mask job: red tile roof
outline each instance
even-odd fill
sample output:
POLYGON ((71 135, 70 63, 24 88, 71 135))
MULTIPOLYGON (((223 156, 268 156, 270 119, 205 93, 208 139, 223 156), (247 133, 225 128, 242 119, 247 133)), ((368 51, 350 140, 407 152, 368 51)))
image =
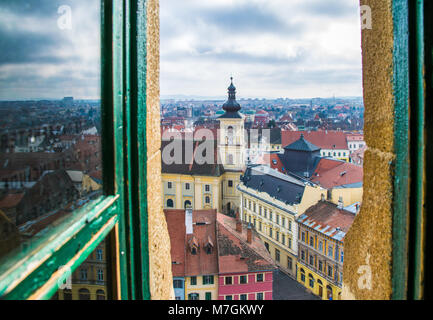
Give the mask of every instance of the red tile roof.
POLYGON ((286 173, 285 172, 283 169, 284 166, 279 157, 278 154, 274 153, 269 153, 271 154, 264 154, 259 160, 258 158, 257 164, 262 164, 270 166, 270 168, 275 169, 282 173, 286 173))
POLYGON ((340 186, 352 184, 359 183, 363 181, 363 168, 360 166, 342 161, 331 159, 321 159, 318 164, 312 176, 311 181, 319 184, 324 188, 328 189, 340 186))
POLYGON ((363 134, 353 133, 348 133, 346 134, 347 140, 348 141, 362 141, 364 140, 364 136, 363 134))
POLYGON ((304 138, 311 143, 323 149, 348 149, 348 147, 345 133, 341 131, 288 131, 286 130, 281 132, 282 136, 282 146, 284 147, 300 139, 301 134, 304 134, 304 138))
POLYGON ((322 233, 339 241, 343 241, 346 233, 347 233, 355 218, 354 214, 343 209, 339 209, 336 204, 326 201, 320 201, 306 210, 296 221, 301 224, 322 233))
POLYGON ((218 253, 219 273, 251 272, 270 270, 276 268, 275 264, 256 231, 252 229, 253 235, 251 244, 247 243, 247 226, 244 222, 242 228, 242 233, 238 233, 236 230, 236 221, 234 218, 218 213, 217 217, 218 227, 218 253))
POLYGON ((216 243, 216 210, 193 210, 193 234, 187 235, 185 225, 185 210, 179 210, 164 210, 167 222, 170 237, 172 261, 180 264, 172 264, 172 269, 173 275, 178 277, 217 274, 218 270, 217 248, 215 248, 210 255, 204 249, 209 242, 209 238, 212 244, 216 243), (197 254, 193 254, 189 249, 189 242, 198 244, 197 254))
POLYGON ((171 250, 172 268, 172 272, 174 277, 185 277, 185 239, 186 235, 185 220, 185 210, 164 210, 165 215, 167 223, 168 231, 170 236, 171 250))

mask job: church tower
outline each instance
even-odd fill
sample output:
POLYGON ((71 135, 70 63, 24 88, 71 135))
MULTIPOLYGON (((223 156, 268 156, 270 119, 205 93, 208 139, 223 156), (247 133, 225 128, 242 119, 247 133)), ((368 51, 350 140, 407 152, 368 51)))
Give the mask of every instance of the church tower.
POLYGON ((225 113, 218 118, 220 123, 218 147, 218 152, 225 171, 222 181, 222 207, 224 213, 234 216, 235 212, 240 206, 240 197, 237 189, 245 164, 244 118, 237 112, 242 108, 236 100, 236 89, 233 83, 233 79, 231 76, 231 83, 228 89, 228 99, 222 107, 225 113))
POLYGON ((220 123, 219 138, 219 143, 218 147, 221 161, 224 166, 225 170, 242 171, 245 163, 244 154, 245 149, 244 148, 245 143, 244 138, 244 118, 237 112, 242 108, 236 100, 236 89, 233 83, 233 79, 231 76, 231 83, 228 89, 228 99, 222 107, 225 113, 218 118, 220 123))

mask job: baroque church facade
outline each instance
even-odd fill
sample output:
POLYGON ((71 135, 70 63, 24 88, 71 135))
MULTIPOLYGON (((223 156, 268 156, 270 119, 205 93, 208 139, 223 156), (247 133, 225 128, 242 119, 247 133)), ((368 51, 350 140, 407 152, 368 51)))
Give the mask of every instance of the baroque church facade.
POLYGON ((162 159, 162 186, 164 209, 183 209, 190 206, 195 210, 206 209, 213 209, 226 214, 233 215, 240 207, 240 195, 237 187, 240 182, 240 178, 245 168, 245 151, 244 118, 239 112, 241 106, 236 100, 236 90, 231 77, 231 82, 228 88, 228 98, 222 107, 225 113, 218 118, 219 126, 217 136, 213 137, 212 143, 215 160, 211 163, 197 163, 195 156, 196 152, 200 149, 201 141, 187 141, 187 137, 183 136, 162 141, 161 149, 162 159), (164 161, 164 155, 169 154, 170 150, 175 148, 175 143, 179 143, 179 152, 182 152, 182 163, 164 161), (188 145, 192 146, 193 161, 188 161, 188 145))

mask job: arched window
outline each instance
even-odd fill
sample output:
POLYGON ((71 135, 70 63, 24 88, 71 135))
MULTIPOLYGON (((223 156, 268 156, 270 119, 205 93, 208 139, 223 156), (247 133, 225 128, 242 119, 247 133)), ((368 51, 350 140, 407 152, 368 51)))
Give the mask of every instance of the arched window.
POLYGON ((310 273, 309 275, 309 286, 312 288, 314 288, 314 278, 310 273))
POLYGON ((333 299, 332 288, 332 287, 328 285, 326 286, 327 292, 327 298, 328 300, 332 300, 333 299))
POLYGON ((197 293, 192 293, 188 294, 188 300, 199 300, 199 294, 197 293))
POLYGON ((301 275, 301 281, 304 282, 305 282, 305 272, 303 268, 300 269, 301 275))
POLYGON ((207 196, 205 198, 205 203, 208 204, 210 203, 210 198, 211 197, 207 196))
POLYGON ((174 207, 174 203, 172 199, 168 199, 166 205, 168 208, 173 208, 174 207))
POLYGON ((234 140, 233 138, 234 134, 234 130, 232 126, 229 126, 227 129, 227 133, 228 143, 226 143, 232 145, 234 140))
POLYGON ((79 289, 79 300, 90 300, 90 293, 88 289, 82 288, 83 289, 79 289))
POLYGON ((104 290, 100 289, 99 290, 98 289, 96 293, 97 299, 98 300, 106 300, 105 294, 104 290))

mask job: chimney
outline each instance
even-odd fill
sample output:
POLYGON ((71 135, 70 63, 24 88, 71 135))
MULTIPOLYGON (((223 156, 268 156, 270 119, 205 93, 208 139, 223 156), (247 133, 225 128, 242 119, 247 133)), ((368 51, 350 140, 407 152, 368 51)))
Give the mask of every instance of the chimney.
POLYGON ((240 211, 236 211, 236 230, 238 233, 242 233, 242 223, 240 219, 239 212, 240 211))
POLYGON ((251 244, 252 242, 252 228, 250 223, 248 224, 247 233, 247 243, 251 244))
POLYGON ((338 209, 343 209, 343 201, 342 197, 339 197, 338 206, 337 205, 338 209))
POLYGON ((193 226, 192 221, 193 223, 193 218, 192 207, 190 207, 185 209, 185 220, 186 234, 193 234, 193 226))

